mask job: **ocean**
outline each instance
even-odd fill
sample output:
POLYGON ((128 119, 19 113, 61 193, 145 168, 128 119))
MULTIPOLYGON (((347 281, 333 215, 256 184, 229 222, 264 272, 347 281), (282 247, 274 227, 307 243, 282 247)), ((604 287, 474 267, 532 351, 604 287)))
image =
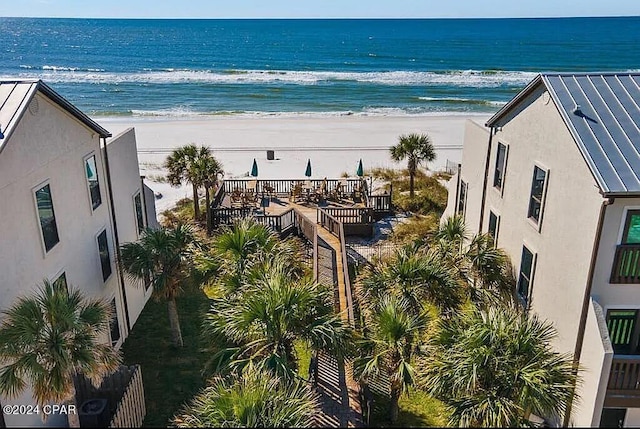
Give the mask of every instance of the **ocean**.
POLYGON ((415 115, 493 113, 526 85, 539 72, 640 70, 640 17, 613 18, 483 19, 243 20, 52 19, 0 18, 0 79, 40 78, 84 111, 94 116, 185 117, 204 115, 415 115))

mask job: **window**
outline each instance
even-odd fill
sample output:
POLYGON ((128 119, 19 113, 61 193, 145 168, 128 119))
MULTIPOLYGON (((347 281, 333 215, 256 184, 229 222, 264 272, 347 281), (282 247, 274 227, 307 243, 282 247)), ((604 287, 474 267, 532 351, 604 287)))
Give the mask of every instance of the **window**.
POLYGON ((492 211, 491 210, 489 214, 489 219, 488 232, 493 238, 495 244, 497 242, 497 238, 499 223, 499 217, 492 211))
POLYGON ((63 272, 60 276, 58 276, 56 280, 53 281, 53 286, 56 287, 61 287, 65 289, 68 293, 68 285, 66 277, 66 273, 63 272))
POLYGON ((108 279, 112 272, 108 246, 106 229, 104 230, 97 236, 98 247, 103 277, 104 282, 108 279))
POLYGON ((142 233, 145 227, 141 195, 139 191, 134 197, 134 205, 138 234, 142 233))
POLYGON ((118 319, 118 315, 116 302, 115 298, 113 298, 110 305, 111 307, 111 317, 109 325, 110 329, 110 335, 112 347, 116 345, 120 339, 120 328, 118 319))
POLYGON ((534 257, 533 253, 525 246, 523 246, 520 268, 517 286, 517 292, 524 305, 528 305, 529 298, 529 294, 531 286, 532 274, 534 257))
POLYGON ((464 181, 460 181, 459 200, 458 198, 457 207, 457 214, 461 214, 464 218, 466 206, 467 191, 468 185, 464 181))
POLYGON ((622 244, 640 244, 640 210, 628 210, 625 225, 622 244))
POLYGON ((47 252, 53 248, 59 241, 59 238, 52 200, 50 185, 47 184, 35 192, 38 214, 45 247, 47 252))
POLYGON ((85 162, 86 172, 89 189, 92 207, 93 211, 94 210, 101 205, 101 196, 99 183, 97 170, 96 165, 96 159, 94 155, 88 158, 87 158, 85 162))
POLYGON ((493 186, 501 190, 502 188, 506 166, 506 156, 507 148, 503 143, 498 143, 496 158, 496 162, 494 175, 493 186))
POLYGON ((609 310, 607 313, 607 326, 611 343, 615 354, 636 354, 638 350, 638 325, 637 321, 638 317, 638 310, 609 310))
POLYGON ((543 202, 543 197, 546 177, 547 175, 546 171, 536 166, 535 165, 534 169, 528 213, 528 217, 537 224, 539 224, 543 202))

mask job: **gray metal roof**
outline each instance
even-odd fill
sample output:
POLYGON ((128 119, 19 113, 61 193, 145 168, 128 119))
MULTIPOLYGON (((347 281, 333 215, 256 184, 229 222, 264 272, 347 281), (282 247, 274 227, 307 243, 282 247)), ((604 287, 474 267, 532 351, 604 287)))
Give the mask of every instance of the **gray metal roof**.
POLYGON ((604 195, 640 195, 640 73, 587 73, 581 74, 555 73, 546 73, 540 75, 509 103, 487 122, 487 126, 495 126, 508 110, 529 94, 541 83, 545 85, 563 118, 601 190, 604 195))
POLYGON ((20 119, 29 105, 35 94, 39 91, 79 120, 102 137, 111 137, 110 133, 65 99, 42 81, 38 80, 0 80, 0 153, 9 139, 20 119))

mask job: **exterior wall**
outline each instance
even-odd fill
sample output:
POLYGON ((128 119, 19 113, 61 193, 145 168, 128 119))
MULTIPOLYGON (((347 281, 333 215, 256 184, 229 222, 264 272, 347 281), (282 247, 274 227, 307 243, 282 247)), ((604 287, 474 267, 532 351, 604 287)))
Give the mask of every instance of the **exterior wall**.
MULTIPOLYGON (((468 184, 465 213, 465 222, 469 231, 475 233, 478 229, 482 191, 484 180, 484 174, 486 155, 489 138, 489 133, 487 129, 471 120, 465 121, 465 134, 463 146, 462 166, 460 175, 460 179, 468 184)), ((449 193, 448 198, 448 205, 443 215, 443 219, 456 213, 457 209, 456 190, 458 185, 457 174, 448 182, 449 193)))
POLYGON ((640 408, 628 408, 627 411, 625 420, 624 427, 640 427, 640 408))
MULTIPOLYGON (((139 238, 134 201, 134 196, 142 191, 142 181, 139 174, 135 132, 134 128, 129 128, 109 141, 107 145, 107 152, 111 174, 111 180, 119 241, 121 245, 125 243, 135 241, 139 238)), ((152 292, 151 287, 146 292, 143 283, 124 276, 126 294, 130 323, 132 328, 152 292)), ((150 204, 155 202, 151 199, 150 204)))
POLYGON ((116 293, 118 284, 114 261, 112 228, 107 200, 105 176, 99 145, 99 136, 42 95, 38 94, 39 110, 36 115, 26 112, 0 157, 0 201, 11 202, 3 206, 0 222, 0 236, 2 240, 0 263, 2 275, 0 279, 0 307, 7 308, 18 296, 28 293, 45 278, 53 280, 62 272, 66 273, 68 283, 90 294, 107 297, 116 293), (45 183, 50 184, 60 242, 45 254, 34 195, 35 190, 45 183), (92 211, 84 164, 85 157, 95 153, 103 204, 92 211), (107 227, 113 274, 103 283, 96 236, 107 227))
POLYGON ((555 344, 559 352, 573 353, 574 349, 602 197, 599 193, 594 180, 575 143, 553 102, 543 95, 543 89, 538 89, 512 116, 493 137, 483 232, 488 230, 489 209, 500 216, 497 244, 510 255, 517 273, 519 269, 523 243, 536 255, 531 288, 531 309, 543 318, 553 322, 559 334, 555 344), (547 170, 547 188, 539 228, 527 217, 535 164, 547 170), (498 141, 508 146, 506 169, 501 192, 492 186, 498 141))
POLYGON ((582 379, 580 397, 576 401, 572 413, 572 425, 579 427, 595 427, 599 426, 613 355, 613 350, 609 338, 604 314, 600 305, 592 299, 589 307, 580 364, 580 375, 582 379))
POLYGON ((640 309, 640 284, 609 284, 616 246, 621 242, 627 209, 640 209, 640 198, 617 198, 612 205, 607 206, 594 274, 594 281, 592 289, 592 296, 596 297, 605 310, 612 308, 640 309))

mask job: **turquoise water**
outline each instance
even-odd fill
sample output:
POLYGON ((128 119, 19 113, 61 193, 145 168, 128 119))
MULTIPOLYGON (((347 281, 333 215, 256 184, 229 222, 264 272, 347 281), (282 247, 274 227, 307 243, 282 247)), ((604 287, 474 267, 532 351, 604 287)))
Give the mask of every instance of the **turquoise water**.
POLYGON ((623 71, 640 69, 640 17, 623 18, 483 19, 389 20, 182 20, 50 19, 0 18, 0 78, 41 78, 83 110, 94 115, 152 116, 306 114, 333 115, 355 114, 360 115, 437 114, 442 112, 491 113, 507 101, 540 71, 623 71))

